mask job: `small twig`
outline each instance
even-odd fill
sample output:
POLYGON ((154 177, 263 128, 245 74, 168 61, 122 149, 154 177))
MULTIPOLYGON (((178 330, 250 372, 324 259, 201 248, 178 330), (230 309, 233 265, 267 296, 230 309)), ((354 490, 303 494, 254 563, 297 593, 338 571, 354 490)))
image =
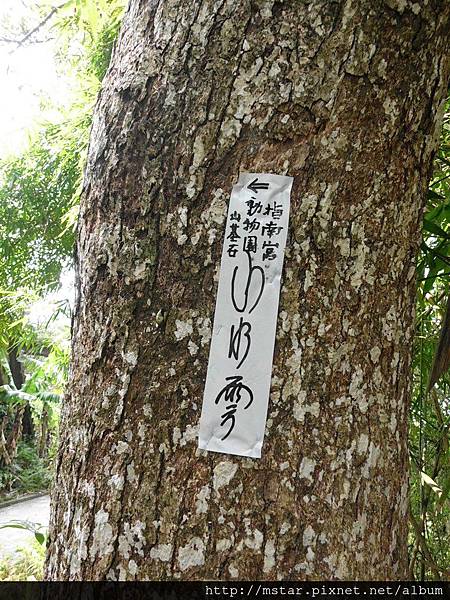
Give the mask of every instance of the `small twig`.
POLYGON ((417 521, 410 510, 409 517, 414 530, 425 560, 432 570, 434 575, 439 579, 441 575, 449 576, 450 572, 440 568, 435 562, 424 538, 421 531, 422 527, 417 521))
MULTIPOLYGON (((17 45, 19 44, 19 40, 14 39, 10 39, 2 37, 0 37, 0 44, 4 43, 7 44, 13 44, 17 46, 17 48, 21 46, 17 45)), ((38 44, 45 43, 54 38, 50 37, 49 37, 45 39, 37 39, 32 42, 34 44, 38 44)))
POLYGON ((440 274, 427 277, 421 278, 418 279, 419 282, 425 281, 431 279, 435 279, 439 277, 443 277, 449 275, 450 275, 450 271, 440 274))
POLYGON ((449 178, 450 176, 450 174, 448 174, 446 175, 437 181, 434 182, 430 185, 434 186, 449 178))
POLYGON ((35 34, 46 25, 51 18, 65 5, 63 4, 55 7, 54 6, 44 19, 40 22, 32 29, 28 32, 20 39, 15 39, 4 37, 0 37, 0 43, 10 43, 16 45, 16 49, 22 46, 35 34))
MULTIPOLYGON (((431 306, 428 310, 424 311, 421 315, 418 315, 417 320, 419 321, 422 319, 426 318, 432 313, 435 308, 435 306, 431 306)), ((445 297, 446 293, 444 290, 434 302, 435 305, 439 303, 439 302, 445 297)))
MULTIPOLYGON (((417 321, 421 321, 422 319, 426 319, 427 317, 431 315, 431 314, 435 309, 435 304, 425 311, 425 309, 422 314, 417 315, 417 321)), ((436 304, 441 300, 444 295, 444 292, 438 299, 435 303, 436 304)))

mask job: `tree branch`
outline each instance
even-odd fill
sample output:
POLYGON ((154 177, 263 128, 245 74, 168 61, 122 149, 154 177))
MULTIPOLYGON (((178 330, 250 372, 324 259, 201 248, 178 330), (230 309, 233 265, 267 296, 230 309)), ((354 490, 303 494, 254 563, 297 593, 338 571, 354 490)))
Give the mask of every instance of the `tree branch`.
POLYGON ((438 566, 435 561, 429 549, 425 539, 422 533, 420 525, 413 515, 410 509, 409 518, 414 530, 416 536, 416 540, 418 541, 424 556, 425 560, 434 574, 439 580, 442 574, 446 576, 450 575, 450 572, 443 569, 438 566))
POLYGON ((0 37, 0 43, 8 43, 15 44, 18 48, 25 44, 28 40, 46 25, 50 20, 64 5, 60 5, 52 8, 51 10, 41 22, 40 22, 32 29, 25 34, 20 39, 16 39, 4 37, 0 37))

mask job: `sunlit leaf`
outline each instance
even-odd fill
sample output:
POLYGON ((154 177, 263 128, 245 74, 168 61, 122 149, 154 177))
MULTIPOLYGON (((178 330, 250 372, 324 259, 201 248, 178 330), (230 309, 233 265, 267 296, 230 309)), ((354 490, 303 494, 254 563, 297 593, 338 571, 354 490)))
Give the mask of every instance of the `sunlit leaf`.
POLYGON ((442 493, 442 490, 434 480, 425 473, 421 471, 421 477, 422 483, 427 484, 439 497, 442 493))

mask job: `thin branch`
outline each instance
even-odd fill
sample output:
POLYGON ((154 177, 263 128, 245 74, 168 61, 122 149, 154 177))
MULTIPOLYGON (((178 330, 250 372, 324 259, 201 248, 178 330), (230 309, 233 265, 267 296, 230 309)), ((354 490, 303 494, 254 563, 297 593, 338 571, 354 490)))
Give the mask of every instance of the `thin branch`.
POLYGON ((16 45, 16 49, 24 45, 27 41, 47 24, 51 19, 64 5, 64 4, 57 6, 52 8, 51 10, 42 21, 38 23, 35 27, 26 33, 23 37, 19 39, 15 39, 4 37, 0 37, 0 43, 10 43, 16 45))
MULTIPOLYGON (((19 40, 15 39, 11 39, 3 37, 0 37, 0 44, 2 43, 9 44, 13 44, 17 46, 17 49, 21 45, 19 40)), ((48 38, 44 40, 38 39, 40 40, 33 40, 32 44, 37 44, 44 43, 48 41, 53 38, 48 38)))
POLYGON ((450 176, 450 174, 448 174, 446 175, 440 179, 432 183, 431 185, 434 186, 449 178, 450 176))
MULTIPOLYGON (((435 308, 435 306, 431 306, 430 308, 417 317, 417 321, 419 321, 422 319, 426 318, 432 313, 435 308)), ((446 293, 444 290, 434 302, 435 305, 439 304, 440 301, 445 297, 446 293)))
POLYGON ((420 278, 417 281, 421 282, 424 281, 431 279, 441 278, 446 276, 449 275, 450 275, 450 271, 444 273, 426 277, 420 278))
POLYGON ((448 576, 450 573, 444 569, 440 568, 436 563, 428 547, 425 539, 422 534, 422 528, 421 526, 414 517, 410 510, 409 518, 415 532, 416 538, 419 542, 426 563, 427 563, 436 578, 440 579, 441 574, 448 576))

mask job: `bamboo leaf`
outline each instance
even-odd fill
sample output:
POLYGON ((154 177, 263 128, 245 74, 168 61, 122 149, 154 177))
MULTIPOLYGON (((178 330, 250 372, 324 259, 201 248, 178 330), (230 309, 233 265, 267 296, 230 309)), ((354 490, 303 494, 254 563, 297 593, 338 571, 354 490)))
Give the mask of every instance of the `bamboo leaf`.
POLYGON ((437 348, 434 356, 432 369, 428 385, 428 392, 439 379, 448 369, 450 365, 450 295, 449 295, 445 312, 442 320, 440 336, 437 348))

